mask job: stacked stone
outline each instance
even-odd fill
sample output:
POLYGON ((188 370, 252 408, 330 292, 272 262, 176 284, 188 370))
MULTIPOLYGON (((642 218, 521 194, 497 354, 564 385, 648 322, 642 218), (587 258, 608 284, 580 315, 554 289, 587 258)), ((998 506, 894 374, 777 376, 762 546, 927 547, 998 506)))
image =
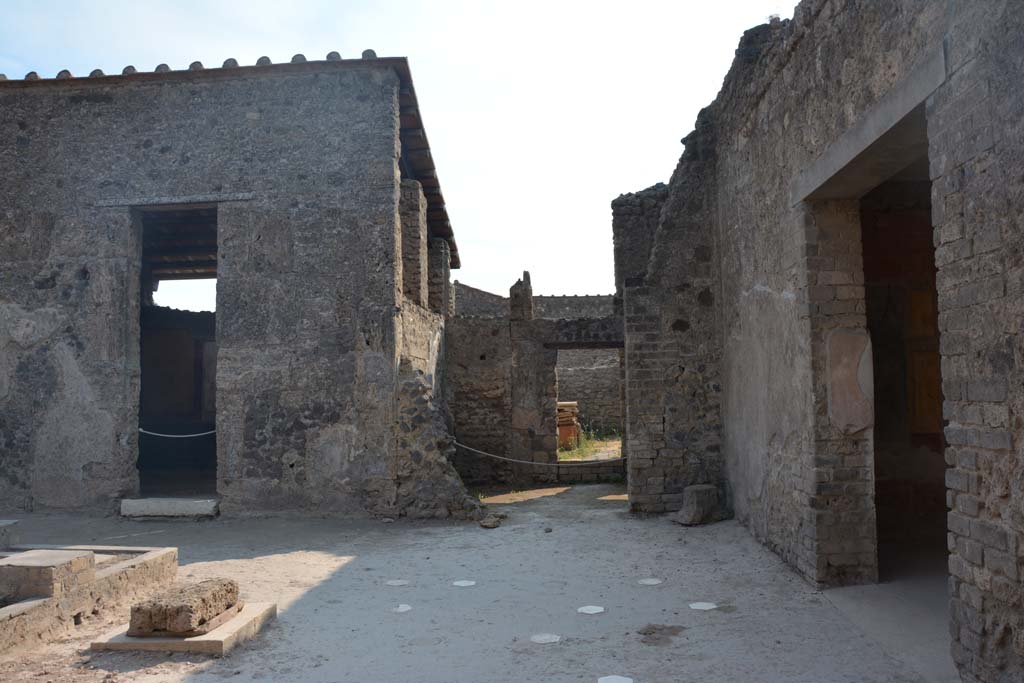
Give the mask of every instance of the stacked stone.
POLYGON ((37 598, 59 598, 69 595, 79 587, 92 583, 95 579, 95 558, 93 552, 85 551, 38 549, 17 553, 0 559, 0 603, 37 598))
POLYGON ((447 518, 478 519, 481 513, 480 502, 468 493, 451 462, 455 449, 441 410, 434 399, 432 378, 421 371, 405 367, 401 375, 398 390, 398 406, 396 430, 397 448, 392 475, 396 483, 394 492, 393 513, 399 516, 417 518, 447 518))

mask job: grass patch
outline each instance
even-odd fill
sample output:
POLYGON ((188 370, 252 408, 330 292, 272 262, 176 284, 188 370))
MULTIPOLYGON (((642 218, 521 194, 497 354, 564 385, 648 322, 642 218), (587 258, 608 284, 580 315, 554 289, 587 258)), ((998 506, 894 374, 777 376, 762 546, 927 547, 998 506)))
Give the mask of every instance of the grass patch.
POLYGON ((558 449, 558 461, 581 461, 601 459, 614 459, 621 456, 621 436, 614 432, 607 432, 601 433, 586 429, 582 432, 579 445, 572 449, 558 449))

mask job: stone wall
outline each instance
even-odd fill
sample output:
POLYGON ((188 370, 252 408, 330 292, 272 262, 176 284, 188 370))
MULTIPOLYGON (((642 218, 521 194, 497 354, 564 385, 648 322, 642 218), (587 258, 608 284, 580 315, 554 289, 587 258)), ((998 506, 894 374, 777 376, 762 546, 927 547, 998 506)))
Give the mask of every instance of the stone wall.
MULTIPOLYGON (((399 216, 399 104, 405 61, 380 59, 309 63, 92 78, 0 82, 0 247, 5 258, 0 283, 0 495, 5 507, 114 507, 115 499, 137 493, 141 232, 134 209, 169 205, 216 206, 218 242, 217 335, 217 396, 218 489, 224 510, 312 509, 330 513, 398 512, 395 432, 401 350, 401 226, 399 216)), ((440 258, 437 278, 447 277, 447 262, 440 258)))
MULTIPOLYGON (((534 295, 535 317, 549 319, 602 318, 614 315, 613 295, 534 295)), ((455 311, 456 315, 493 318, 508 317, 509 301, 506 297, 468 286, 456 280, 453 285, 455 290, 455 311)))
MULTIPOLYGON (((448 378, 448 400, 457 441, 478 450, 538 465, 523 465, 504 462, 459 450, 454 463, 465 481, 473 485, 620 480, 623 475, 622 463, 596 463, 592 466, 557 466, 557 360, 563 353, 571 360, 576 349, 586 349, 580 353, 617 357, 622 335, 619 318, 536 319, 537 308, 527 272, 522 279, 512 286, 503 317, 483 316, 456 316, 448 321, 446 339, 448 378)), ((479 291, 461 286, 456 299, 476 311, 486 313, 479 291)), ((616 387, 610 387, 610 401, 616 396, 616 387)))
MULTIPOLYGON (((456 438, 467 445, 497 455, 508 456, 509 419, 511 414, 511 380, 512 350, 508 320, 456 317, 448 321, 445 340, 446 354, 448 403, 452 418, 456 438)), ((459 451, 453 461, 464 481, 471 485, 512 479, 511 466, 495 460, 459 451)))
POLYGON ((641 280, 624 281, 631 506, 635 509, 662 510, 679 506, 678 487, 686 482, 713 483, 725 489, 736 517, 813 582, 831 584, 870 581, 877 576, 873 452, 873 391, 850 368, 869 366, 872 353, 866 326, 859 197, 872 187, 871 169, 856 169, 856 152, 897 126, 913 135, 914 117, 924 116, 934 235, 947 447, 953 654, 966 680, 1016 681, 1024 670, 1020 483, 1024 398, 1021 348, 1024 184, 1019 172, 1024 151, 1020 81, 1024 64, 1021 14, 1012 2, 803 0, 791 20, 758 27, 745 33, 718 99, 702 113, 669 185, 648 268, 641 280))
POLYGON ((587 429, 602 433, 622 433, 620 349, 567 349, 558 351, 556 368, 558 401, 578 401, 580 423, 587 429))
POLYGON ((419 182, 411 179, 406 179, 401 181, 400 219, 402 227, 402 291, 413 303, 423 307, 428 306, 428 245, 427 202, 419 182))
POLYGON ((456 315, 489 318, 504 318, 508 316, 509 308, 508 298, 469 286, 455 280, 453 284, 454 289, 455 309, 456 315))
POLYGON ((613 247, 615 282, 614 313, 622 316, 622 301, 626 281, 642 280, 647 271, 652 247, 660 220, 663 206, 668 195, 668 187, 661 182, 643 191, 622 195, 612 202, 613 225, 613 247))
POLYGON ((537 317, 547 319, 602 318, 614 315, 613 303, 614 295, 539 295, 534 297, 537 317))

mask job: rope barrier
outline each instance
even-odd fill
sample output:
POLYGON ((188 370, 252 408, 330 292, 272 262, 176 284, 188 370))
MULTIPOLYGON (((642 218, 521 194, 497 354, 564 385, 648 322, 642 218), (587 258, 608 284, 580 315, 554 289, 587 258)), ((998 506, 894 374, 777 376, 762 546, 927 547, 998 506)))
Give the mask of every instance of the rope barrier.
POLYGON ((493 454, 482 451, 465 445, 455 440, 456 446, 476 454, 504 461, 526 465, 556 467, 591 466, 609 464, 623 461, 626 459, 621 457, 614 459, 582 462, 560 463, 548 463, 519 460, 493 454))
POLYGON ((217 430, 211 430, 206 432, 191 434, 167 434, 152 432, 139 428, 140 433, 153 436, 167 438, 191 438, 205 436, 215 434, 217 430))

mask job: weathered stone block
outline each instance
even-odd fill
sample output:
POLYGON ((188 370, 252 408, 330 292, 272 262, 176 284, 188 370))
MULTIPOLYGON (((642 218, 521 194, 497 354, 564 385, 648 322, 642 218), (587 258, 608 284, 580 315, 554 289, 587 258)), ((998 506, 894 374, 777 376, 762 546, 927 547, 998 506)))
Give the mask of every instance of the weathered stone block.
POLYGON ((682 506, 677 514, 673 517, 673 521, 685 525, 698 525, 720 520, 718 493, 717 487, 712 485, 693 485, 685 488, 682 495, 682 506))
POLYGON ((239 590, 236 582, 229 579, 212 579, 188 586, 177 586, 151 599, 133 606, 129 623, 128 636, 140 636, 157 633, 187 634, 196 632, 239 603, 239 590))
POLYGON ((19 553, 0 560, 0 598, 11 600, 19 600, 41 597, 61 597, 81 585, 93 582, 95 578, 95 563, 94 554, 90 551, 56 550, 44 550, 38 549, 19 553))

